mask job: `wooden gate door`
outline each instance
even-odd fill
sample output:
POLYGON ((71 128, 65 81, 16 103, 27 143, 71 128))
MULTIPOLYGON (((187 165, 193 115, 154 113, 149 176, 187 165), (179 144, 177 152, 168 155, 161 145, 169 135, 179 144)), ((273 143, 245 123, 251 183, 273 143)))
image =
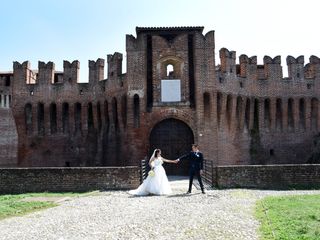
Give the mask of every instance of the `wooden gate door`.
MULTIPOLYGON (((191 146, 194 142, 194 137, 192 131, 188 125, 182 121, 176 119, 170 118, 162 121, 155 125, 150 135, 150 147, 149 156, 151 155, 155 148, 161 148, 162 156, 167 159, 174 160, 187 153, 191 151, 191 146)), ((166 163, 163 165, 168 175, 188 175, 188 161, 186 160, 180 162, 177 164, 166 163)))

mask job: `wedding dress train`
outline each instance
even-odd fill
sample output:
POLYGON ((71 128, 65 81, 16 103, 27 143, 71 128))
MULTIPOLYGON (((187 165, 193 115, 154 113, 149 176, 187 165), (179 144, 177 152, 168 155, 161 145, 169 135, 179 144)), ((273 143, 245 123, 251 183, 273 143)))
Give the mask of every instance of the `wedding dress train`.
POLYGON ((171 194, 172 192, 166 173, 162 165, 163 163, 162 159, 163 158, 159 157, 153 161, 154 165, 153 172, 154 170, 154 176, 150 175, 149 175, 137 189, 129 191, 129 194, 141 196, 143 196, 151 194, 160 195, 164 195, 171 194))

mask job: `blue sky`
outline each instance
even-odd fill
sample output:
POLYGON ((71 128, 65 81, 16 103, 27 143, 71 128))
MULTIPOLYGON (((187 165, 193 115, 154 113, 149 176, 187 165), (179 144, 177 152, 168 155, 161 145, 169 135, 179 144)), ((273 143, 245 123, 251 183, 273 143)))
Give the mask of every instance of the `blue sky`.
POLYGON ((319 6, 318 0, 307 0, 303 1, 293 0, 270 0, 266 1, 250 0, 152 0, 119 0, 115 1, 91 0, 86 1, 82 0, 32 0, 26 1, 20 0, 1 2, 0 27, 1 31, 0 40, 0 71, 12 71, 12 61, 22 62, 29 59, 32 69, 37 69, 38 61, 53 61, 56 65, 56 70, 62 71, 63 60, 72 61, 76 59, 80 61, 80 81, 87 81, 88 76, 88 60, 95 60, 100 57, 106 59, 106 55, 116 52, 123 53, 125 62, 125 34, 135 34, 135 26, 205 26, 204 33, 215 29, 216 47, 216 57, 218 58, 219 49, 223 47, 237 51, 237 59, 242 53, 249 56, 258 55, 258 64, 262 64, 263 55, 273 56, 282 55, 282 65, 286 66, 286 55, 296 56, 305 55, 305 64, 309 61, 310 54, 320 57, 319 6))

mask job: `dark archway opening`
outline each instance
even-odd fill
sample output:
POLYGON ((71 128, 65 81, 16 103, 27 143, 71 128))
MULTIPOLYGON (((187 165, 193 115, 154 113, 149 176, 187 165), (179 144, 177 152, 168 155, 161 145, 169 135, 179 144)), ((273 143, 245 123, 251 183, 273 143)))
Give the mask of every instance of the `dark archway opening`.
MULTIPOLYGON (((187 124, 182 121, 175 119, 172 118, 163 120, 155 125, 151 132, 149 140, 150 142, 149 157, 155 148, 159 148, 162 152, 162 156, 167 159, 174 160, 191 151, 191 146, 194 142, 194 137, 193 133, 191 129, 187 124)), ((176 164, 166 163, 164 165, 167 175, 188 175, 188 170, 189 164, 187 159, 176 164)))

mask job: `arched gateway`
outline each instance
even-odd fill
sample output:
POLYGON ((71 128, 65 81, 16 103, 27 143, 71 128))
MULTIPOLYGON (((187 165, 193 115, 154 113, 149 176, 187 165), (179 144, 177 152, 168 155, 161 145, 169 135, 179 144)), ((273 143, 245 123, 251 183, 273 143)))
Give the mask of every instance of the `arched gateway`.
MULTIPOLYGON (((191 150, 191 144, 194 143, 194 136, 192 131, 190 127, 185 123, 183 121, 172 118, 161 121, 155 125, 151 132, 149 140, 150 140, 150 149, 149 153, 151 154, 155 148, 160 148, 162 152, 163 157, 170 159, 176 159, 191 150)), ((188 175, 188 162, 184 161, 177 164, 173 164, 165 163, 164 166, 168 175, 188 175)))

